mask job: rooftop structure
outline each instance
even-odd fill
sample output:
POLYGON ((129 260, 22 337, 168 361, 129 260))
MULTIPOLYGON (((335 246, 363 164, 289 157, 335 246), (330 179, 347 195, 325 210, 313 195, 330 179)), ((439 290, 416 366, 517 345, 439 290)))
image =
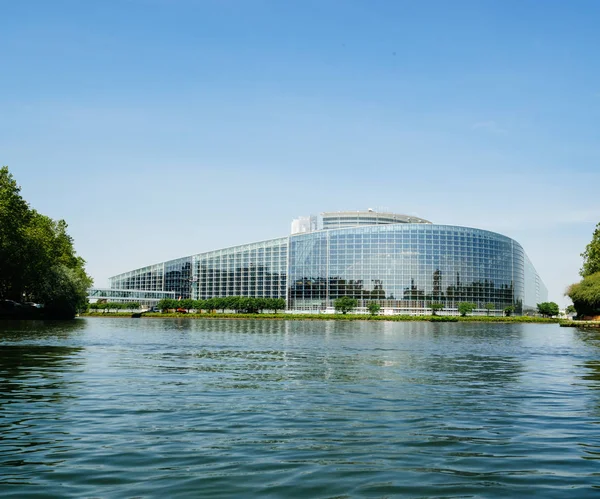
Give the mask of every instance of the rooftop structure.
POLYGON ((405 223, 424 223, 431 224, 430 221, 414 216, 392 213, 381 213, 370 209, 366 211, 351 211, 325 212, 321 214, 322 220, 322 228, 326 230, 329 229, 360 226, 365 225, 375 225, 405 223))

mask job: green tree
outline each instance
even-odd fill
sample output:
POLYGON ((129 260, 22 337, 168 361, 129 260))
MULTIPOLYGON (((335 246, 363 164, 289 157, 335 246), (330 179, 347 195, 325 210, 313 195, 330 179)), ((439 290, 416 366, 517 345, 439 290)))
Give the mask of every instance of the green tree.
POLYGON ((280 310, 284 310, 286 305, 285 300, 284 298, 272 298, 271 304, 270 308, 276 313, 280 310))
POLYGON ((581 282, 571 285, 568 289, 566 293, 573 302, 574 308, 576 309, 578 316, 593 316, 600 315, 600 271, 583 278, 581 282))
POLYGON ((432 315, 437 315, 437 311, 440 311, 444 309, 444 305, 441 303, 437 302, 434 302, 430 303, 429 307, 432 311, 432 315))
POLYGON ((194 308, 194 300, 193 300, 189 298, 185 298, 187 299, 182 299, 179 303, 179 308, 184 308, 188 313, 190 309, 194 308))
POLYGON ((216 308, 215 304, 215 300, 214 298, 210 298, 204 301, 204 309, 209 313, 213 313, 213 310, 214 312, 216 308))
POLYGON ((268 299, 260 297, 256 298, 254 298, 256 305, 256 306, 258 313, 262 313, 263 311, 269 307, 269 303, 268 299))
POLYGON ((223 311, 224 313, 226 306, 227 308, 227 302, 226 298, 222 297, 213 297, 212 300, 211 298, 212 302, 213 309, 219 310, 219 309, 223 311))
POLYGON ((173 299, 169 298, 162 298, 157 304, 157 308, 159 308, 163 313, 168 312, 168 310, 177 308, 177 301, 173 299))
POLYGON ((565 313, 568 314, 575 314, 577 313, 575 308, 574 305, 568 305, 565 310, 565 313))
POLYGON ((239 306, 239 301, 240 297, 236 296, 229 296, 227 297, 226 298, 226 305, 227 309, 235 311, 238 311, 240 307, 239 306))
POLYGON ((585 278, 600 271, 600 221, 596 226, 591 242, 587 245, 585 250, 581 255, 583 258, 583 264, 579 274, 585 278))
POLYGON ((476 307, 477 306, 473 303, 469 302, 460 302, 458 305, 458 310, 461 316, 465 316, 473 312, 473 311, 476 307))
POLYGON ((511 305, 504 308, 504 312, 507 317, 510 317, 514 312, 514 306, 511 305))
POLYGON ((537 304, 537 309, 540 314, 548 317, 555 316, 559 314, 559 309, 558 305, 554 302, 545 302, 537 304))
POLYGON ((495 309, 495 304, 491 303, 486 303, 484 307, 486 310, 486 315, 489 316, 491 311, 495 309))
POLYGON ((373 316, 377 315, 380 311, 381 307, 378 303, 374 301, 370 301, 367 305, 367 308, 370 314, 373 316))
POLYGON ((32 213, 27 202, 20 196, 20 188, 10 173, 7 166, 0 168, 0 298, 9 299, 16 301, 21 301, 25 285, 25 279, 24 270, 27 266, 28 255, 27 254, 28 244, 26 232, 32 217, 32 213))
POLYGON ((348 296, 342 296, 334 301, 334 307, 336 312, 340 312, 345 315, 348 311, 349 312, 353 310, 357 307, 358 303, 357 298, 352 298, 348 296))
POLYGON ((72 318, 79 311, 87 309, 87 291, 93 282, 84 270, 85 261, 75 253, 72 238, 68 235, 66 222, 62 220, 56 221, 37 212, 21 197, 19 188, 7 167, 1 167, 0 172, 0 299, 11 299, 15 301, 33 301, 44 305, 44 315, 48 318, 72 318))

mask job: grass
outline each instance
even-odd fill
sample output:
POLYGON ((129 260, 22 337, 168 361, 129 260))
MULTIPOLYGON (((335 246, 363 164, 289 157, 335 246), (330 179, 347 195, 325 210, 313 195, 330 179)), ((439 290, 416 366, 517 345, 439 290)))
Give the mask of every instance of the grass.
MULTIPOLYGON (((462 317, 458 316, 428 315, 421 316, 405 315, 384 315, 352 314, 286 314, 282 313, 276 314, 271 313, 251 314, 209 313, 193 314, 171 313, 143 313, 142 318, 184 318, 209 320, 214 319, 226 319, 239 320, 250 319, 273 320, 330 320, 353 321, 383 321, 402 322, 406 321, 451 322, 479 322, 502 323, 558 323, 560 319, 523 316, 500 317, 490 316, 470 316, 462 317)), ((91 312, 80 315, 86 317, 118 317, 127 318, 131 317, 131 312, 117 312, 111 313, 91 312)))

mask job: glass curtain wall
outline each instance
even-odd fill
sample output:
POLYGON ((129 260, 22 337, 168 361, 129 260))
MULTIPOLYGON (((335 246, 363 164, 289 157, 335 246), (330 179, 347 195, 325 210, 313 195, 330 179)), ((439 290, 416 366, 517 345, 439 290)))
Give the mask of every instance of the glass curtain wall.
POLYGON ((175 299, 184 299, 191 298, 192 272, 192 258, 191 256, 165 262, 164 267, 164 290, 175 292, 175 299))
POLYGON ((331 307, 335 299, 341 296, 357 297, 362 307, 370 300, 379 300, 384 307, 408 311, 426 308, 432 302, 441 302, 448 308, 455 308, 460 301, 470 301, 482 308, 488 303, 493 303, 496 309, 519 304, 519 298, 523 296, 523 270, 524 254, 520 245, 505 236, 482 230, 460 227, 423 224, 394 224, 323 231, 319 233, 293 235, 290 239, 289 307, 297 309, 313 309, 331 307))
POLYGON ((160 263, 128 272, 109 278, 110 288, 115 289, 133 289, 153 291, 164 291, 164 263, 160 263))
POLYGON ((356 297, 361 307, 373 299, 393 313, 421 313, 433 302, 442 303, 447 310, 455 309, 460 301, 474 302, 480 310, 490 303, 499 311, 510 305, 515 306, 515 313, 532 310, 536 304, 547 300, 546 288, 520 245, 506 236, 478 229, 420 223, 379 225, 323 230, 213 251, 170 261, 121 274, 110 279, 111 288, 173 292, 176 298, 208 299, 213 297, 236 296, 286 298, 288 310, 322 310, 333 306, 334 300, 342 296, 356 297))
POLYGON ((287 285, 288 243, 288 237, 276 239, 199 254, 193 257, 192 298, 197 299, 206 299, 214 297, 235 296, 286 298, 287 285))

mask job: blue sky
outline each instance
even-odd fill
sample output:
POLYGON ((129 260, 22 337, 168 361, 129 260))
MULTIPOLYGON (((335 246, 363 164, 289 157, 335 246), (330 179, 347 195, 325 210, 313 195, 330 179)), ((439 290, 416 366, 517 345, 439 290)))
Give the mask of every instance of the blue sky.
POLYGON ((67 220, 75 243, 97 285, 106 285, 110 275, 174 257, 288 234, 291 218, 329 210, 380 208, 421 216, 437 223, 473 226, 503 233, 520 241, 548 286, 551 299, 565 305, 564 287, 578 278, 582 252, 600 218, 600 57, 600 1, 340 1, 212 0, 21 0, 0 2, 0 164, 8 164, 31 204, 46 215, 67 220))

